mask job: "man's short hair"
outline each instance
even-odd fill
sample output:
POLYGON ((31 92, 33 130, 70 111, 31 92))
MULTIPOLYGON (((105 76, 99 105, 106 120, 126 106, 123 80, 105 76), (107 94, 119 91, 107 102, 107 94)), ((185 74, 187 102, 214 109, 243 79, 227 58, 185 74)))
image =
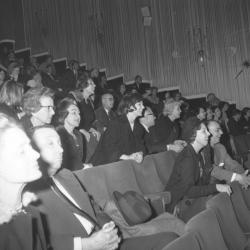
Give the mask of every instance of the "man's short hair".
POLYGON ((48 97, 52 98, 54 97, 54 93, 52 89, 45 87, 41 87, 43 88, 33 88, 29 90, 23 95, 22 100, 22 107, 24 111, 27 115, 31 115, 31 114, 36 112, 40 110, 41 109, 41 105, 40 101, 42 97, 48 97))
POLYGON ((141 95, 137 93, 131 93, 133 94, 128 94, 123 97, 119 104, 118 109, 118 114, 122 115, 125 114, 126 114, 132 111, 131 108, 131 107, 135 107, 135 104, 143 100, 141 95))
POLYGON ((196 117, 191 117, 184 122, 182 130, 182 139, 188 143, 193 143, 195 140, 197 133, 197 131, 201 129, 201 124, 205 124, 205 123, 201 121, 196 117))

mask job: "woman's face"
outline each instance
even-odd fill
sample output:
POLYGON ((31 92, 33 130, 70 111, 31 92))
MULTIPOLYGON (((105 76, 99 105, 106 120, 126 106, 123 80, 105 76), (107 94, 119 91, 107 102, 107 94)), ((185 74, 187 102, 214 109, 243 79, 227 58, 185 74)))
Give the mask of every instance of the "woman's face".
POLYGON ((96 85, 94 83, 92 79, 88 79, 87 84, 88 82, 88 88, 87 86, 84 90, 85 93, 86 91, 89 95, 90 96, 94 94, 95 89, 96 85))
POLYGON ((67 108, 68 113, 67 117, 65 119, 64 124, 66 124, 70 126, 71 127, 75 128, 79 126, 80 122, 80 113, 79 109, 76 105, 72 104, 68 107, 68 110, 67 108))
POLYGON ((201 127, 198 131, 197 129, 196 139, 195 137, 195 142, 199 144, 203 147, 205 147, 208 143, 208 139, 210 134, 207 129, 205 125, 202 122, 201 127))
POLYGON ((38 166, 37 159, 39 158, 39 154, 31 146, 30 141, 26 134, 22 130, 18 128, 10 128, 2 135, 0 145, 0 177, 12 183, 16 183, 23 184, 33 181, 40 178, 42 174, 41 173, 38 166))
POLYGON ((217 118, 220 118, 221 116, 221 110, 218 108, 216 108, 214 112, 214 116, 217 118))
POLYGON ((213 113, 211 109, 209 108, 207 108, 206 112, 207 116, 207 120, 212 120, 213 118, 213 113))

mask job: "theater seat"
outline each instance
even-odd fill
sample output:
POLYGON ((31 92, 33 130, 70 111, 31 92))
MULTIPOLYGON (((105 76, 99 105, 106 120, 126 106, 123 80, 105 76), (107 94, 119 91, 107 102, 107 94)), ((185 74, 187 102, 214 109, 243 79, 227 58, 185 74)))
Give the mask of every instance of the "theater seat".
POLYGON ((169 244, 164 248, 162 250, 198 250, 202 250, 196 237, 194 233, 186 233, 186 234, 180 237, 169 244))
POLYGON ((229 195, 225 193, 221 193, 208 200, 207 204, 207 208, 209 208, 213 209, 215 213, 220 226, 221 231, 223 236, 223 238, 229 250, 239 250, 248 249, 248 237, 245 235, 238 222, 235 214, 232 205, 229 195))
POLYGON ((244 232, 249 234, 250 232, 250 211, 246 204, 243 196, 243 192, 247 192, 246 191, 242 189, 238 182, 233 182, 231 185, 232 191, 231 200, 233 207, 234 211, 240 226, 244 232))
MULTIPOLYGON (((195 237, 199 244, 200 248, 200 249, 205 250, 229 250, 228 249, 223 239, 222 233, 216 216, 213 210, 209 209, 206 209, 200 213, 190 219, 188 223, 186 225, 186 232, 188 233, 192 233, 195 237)), ((193 248, 186 248, 188 250, 193 248)))

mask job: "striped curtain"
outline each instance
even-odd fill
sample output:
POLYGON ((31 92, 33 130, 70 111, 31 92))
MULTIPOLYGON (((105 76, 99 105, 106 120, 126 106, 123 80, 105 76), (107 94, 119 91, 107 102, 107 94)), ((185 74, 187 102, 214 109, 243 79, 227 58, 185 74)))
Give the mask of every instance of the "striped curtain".
POLYGON ((242 67, 243 61, 250 59, 250 0, 244 0, 41 0, 22 0, 23 4, 25 35, 26 46, 30 46, 33 53, 48 51, 56 58, 67 56, 69 60, 73 57, 81 62, 86 62, 89 68, 95 67, 106 68, 108 76, 124 73, 125 81, 132 80, 135 75, 141 74, 144 79, 152 80, 154 85, 160 88, 175 86, 179 86, 183 95, 190 95, 213 92, 224 100, 236 101, 239 107, 250 106, 249 96, 250 92, 250 69, 242 67), (141 7, 149 6, 152 19, 151 26, 144 26, 141 7), (236 74, 242 69, 245 71, 235 80, 236 74))

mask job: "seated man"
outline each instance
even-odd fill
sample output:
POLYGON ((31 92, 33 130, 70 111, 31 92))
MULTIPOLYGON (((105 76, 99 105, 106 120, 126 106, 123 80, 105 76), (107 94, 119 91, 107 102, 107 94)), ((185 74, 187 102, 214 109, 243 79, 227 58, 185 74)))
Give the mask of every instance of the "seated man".
POLYGON ((103 94, 102 93, 101 100, 102 105, 97 109, 95 111, 96 118, 95 125, 97 129, 100 133, 103 133, 107 128, 111 120, 115 119, 116 115, 112 109, 113 109, 114 103, 114 98, 112 94, 108 92, 107 92, 103 94))
POLYGON ((172 145, 167 147, 167 148, 175 151, 178 152, 182 151, 186 144, 182 140, 178 140, 180 136, 180 131, 179 124, 175 121, 180 118, 181 111, 180 106, 181 104, 178 102, 171 102, 169 103, 165 103, 163 109, 162 114, 156 121, 155 127, 156 133, 158 140, 166 145, 172 145))
POLYGON ((222 130, 218 122, 212 120, 208 122, 207 126, 209 131, 211 135, 210 140, 210 145, 213 151, 213 158, 214 166, 211 175, 220 180, 224 180, 228 182, 237 181, 244 187, 247 188, 250 184, 250 178, 248 175, 247 177, 248 171, 244 171, 243 166, 238 163, 237 161, 233 160, 227 152, 224 146, 220 142, 221 135, 223 134, 222 130))
POLYGON ((54 103, 53 98, 54 94, 52 90, 44 87, 45 88, 36 88, 28 90, 23 96, 22 101, 22 106, 25 113, 25 115, 21 118, 21 122, 24 128, 29 136, 33 127, 39 126, 47 124, 50 124, 53 116, 55 114, 54 109, 54 103))
MULTIPOLYGON (((179 141, 175 141, 173 144, 169 144, 167 145, 164 141, 160 141, 156 135, 155 122, 155 116, 151 109, 152 108, 146 107, 143 112, 143 116, 139 118, 139 121, 142 126, 138 129, 138 138, 141 138, 143 142, 144 146, 144 152, 145 154, 149 154, 156 153, 168 150, 172 150, 178 152, 183 148, 178 145, 179 141)), ((185 146, 186 144, 183 140, 183 145, 185 146)))
POLYGON ((150 236, 140 237, 135 237, 121 242, 117 229, 114 223, 108 216, 103 213, 95 202, 89 195, 73 173, 66 169, 60 169, 62 160, 62 150, 59 136, 53 127, 44 127, 36 127, 33 133, 33 140, 40 152, 41 158, 41 167, 44 173, 43 179, 39 182, 36 182, 29 186, 29 190, 36 191, 40 202, 38 205, 39 210, 43 213, 46 219, 48 237, 53 250, 94 250, 101 249, 110 250, 117 249, 119 244, 119 249, 144 250, 161 249, 177 236, 173 233, 163 233, 150 236))
POLYGON ((129 95, 125 95, 121 101, 118 109, 121 115, 114 120, 110 121, 109 125, 105 132, 104 132, 95 152, 92 158, 90 161, 94 166, 114 162, 120 160, 133 160, 139 163, 143 160, 143 154, 142 156, 143 146, 137 138, 136 133, 137 128, 139 124, 135 118, 140 117, 144 108, 141 96, 137 94, 131 94, 129 95))

